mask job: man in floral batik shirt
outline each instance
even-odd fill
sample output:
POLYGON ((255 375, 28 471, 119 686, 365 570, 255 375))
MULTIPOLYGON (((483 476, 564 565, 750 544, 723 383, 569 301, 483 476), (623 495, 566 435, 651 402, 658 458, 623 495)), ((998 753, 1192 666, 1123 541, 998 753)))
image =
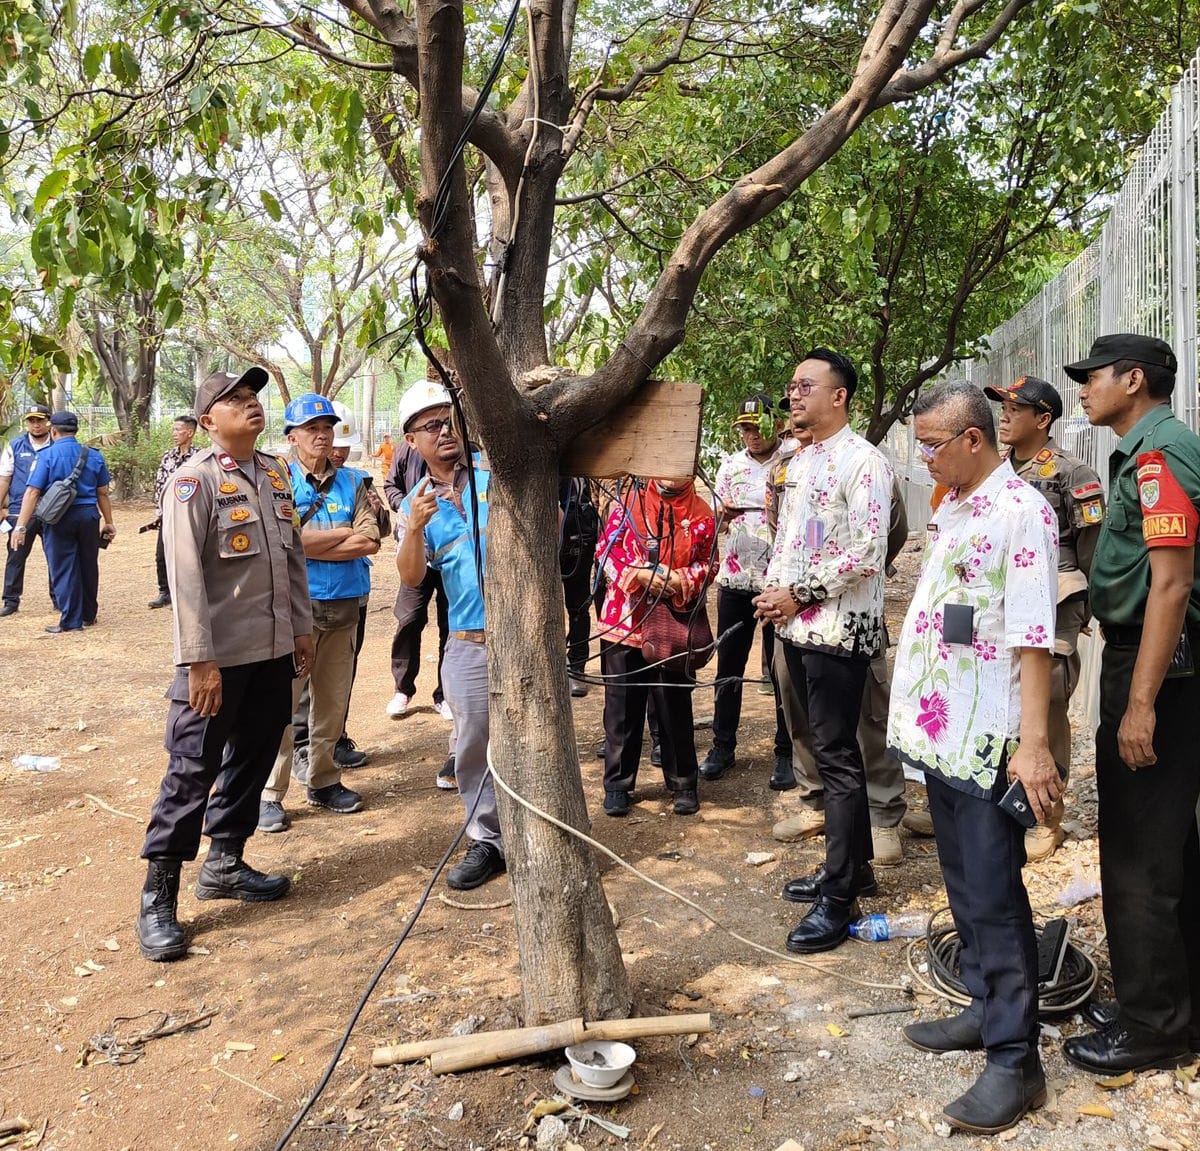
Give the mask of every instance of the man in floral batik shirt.
POLYGON ((1026 860, 1024 828, 997 804, 1012 781, 1020 779, 1040 823, 1062 790, 1049 747, 1049 705, 1058 563, 1057 519, 1046 500, 999 457, 992 411, 982 391, 967 382, 951 382, 921 397, 914 409, 916 442, 934 481, 950 488, 930 523, 920 579, 909 606, 897 651, 887 740, 904 761, 924 771, 938 852, 955 925, 962 942, 960 972, 973 1000, 957 1017, 906 1026, 904 1035, 916 1048, 934 1052, 987 1049, 987 1066, 975 1084, 943 1112, 951 1125, 988 1134, 1011 1126, 1045 1099, 1045 1081, 1037 1049, 1037 951, 1031 911, 1020 870, 1026 860))
POLYGON ((826 857, 817 900, 787 939, 787 948, 804 954, 833 949, 847 938, 849 925, 858 916, 857 895, 873 886, 871 834, 863 758, 855 735, 870 661, 883 648, 883 586, 892 479, 891 469, 879 451, 849 428, 849 408, 858 382, 854 366, 838 352, 816 347, 798 364, 788 394, 798 429, 811 431, 813 442, 789 463, 788 488, 779 509, 779 525, 762 595, 754 601, 761 617, 774 625, 784 648, 792 690, 805 701, 815 761, 825 792, 826 857))

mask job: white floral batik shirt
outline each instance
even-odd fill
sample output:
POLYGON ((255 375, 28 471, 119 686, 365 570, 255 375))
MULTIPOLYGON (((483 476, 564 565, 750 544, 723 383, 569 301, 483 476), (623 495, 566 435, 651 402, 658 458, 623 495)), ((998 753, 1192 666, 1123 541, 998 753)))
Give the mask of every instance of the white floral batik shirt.
POLYGON ((726 519, 727 541, 721 549, 721 564, 715 583, 728 589, 746 592, 761 592, 772 547, 772 534, 766 520, 765 506, 770 475, 780 459, 778 450, 764 463, 757 462, 745 448, 727 456, 720 466, 714 486, 714 494, 726 508, 743 509, 741 513, 726 519))
POLYGON ((960 501, 954 489, 943 499, 929 525, 920 578, 907 613, 896 655, 888 729, 888 744, 907 762, 970 794, 990 796, 1001 767, 1016 748, 1020 725, 1020 648, 1054 648, 1058 553, 1057 520, 1047 501, 1004 462, 969 497, 960 501), (973 634, 971 644, 943 642, 944 609, 953 603, 973 608, 973 634))
POLYGON ((883 582, 893 474, 883 454, 847 426, 832 436, 799 451, 789 464, 786 489, 779 510, 779 524, 765 586, 799 586, 824 593, 823 601, 808 606, 776 631, 779 636, 794 644, 845 655, 877 655, 883 648, 883 582))

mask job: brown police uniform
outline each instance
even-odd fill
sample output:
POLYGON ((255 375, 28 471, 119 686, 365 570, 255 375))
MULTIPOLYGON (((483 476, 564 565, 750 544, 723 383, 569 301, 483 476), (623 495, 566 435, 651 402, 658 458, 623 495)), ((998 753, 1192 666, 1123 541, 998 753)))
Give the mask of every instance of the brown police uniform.
POLYGON ((1025 462, 1009 456, 1016 474, 1037 489, 1056 513, 1059 536, 1059 568, 1055 655, 1053 663, 1050 710, 1050 750, 1056 761, 1069 769, 1071 760, 1071 731, 1068 716, 1069 700, 1078 682, 1081 663, 1077 648, 1079 634, 1089 617, 1087 579, 1105 515, 1105 497, 1099 477, 1086 463, 1068 454, 1051 438, 1039 452, 1025 462))
POLYGON ((171 701, 164 744, 171 757, 148 828, 141 857, 153 860, 191 860, 197 855, 201 831, 239 851, 257 825, 260 796, 290 715, 295 639, 313 632, 305 561, 286 463, 259 451, 242 464, 216 446, 197 453, 177 470, 163 495, 163 529, 166 561, 174 611, 176 676, 167 694, 171 701), (201 717, 189 706, 188 664, 215 661, 222 674, 222 705, 215 716, 201 717))

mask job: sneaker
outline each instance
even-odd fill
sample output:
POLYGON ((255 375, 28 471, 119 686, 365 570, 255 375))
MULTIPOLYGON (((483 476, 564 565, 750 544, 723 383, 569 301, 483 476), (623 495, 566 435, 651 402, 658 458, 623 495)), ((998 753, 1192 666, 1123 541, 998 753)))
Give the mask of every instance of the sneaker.
POLYGON ((794 771, 793 761, 790 755, 776 755, 772 774, 768 785, 771 790, 778 791, 794 790, 798 785, 794 771))
POLYGON ((606 740, 601 740, 597 746, 596 746, 594 754, 596 759, 604 760, 606 756, 606 749, 607 747, 606 740))
POLYGON ((1050 827, 1039 824, 1025 832, 1025 846, 1028 863, 1038 863, 1050 858, 1065 839, 1065 833, 1061 827, 1050 827))
POLYGON ((901 826, 915 836, 925 838, 933 837, 934 833, 932 819, 928 811, 910 808, 901 819, 901 826))
POLYGON ((473 840, 468 847, 464 859, 447 874, 447 887, 458 890, 468 890, 480 886, 495 875, 502 873, 506 870, 506 864, 503 856, 494 845, 473 840))
POLYGON ((290 826, 290 821, 284 810, 281 803, 273 801, 261 801, 257 827, 258 831, 266 833, 278 833, 286 831, 290 826))
POLYGON ((773 683, 769 677, 763 677, 759 682, 757 688, 758 694, 765 695, 774 695, 774 690, 773 683))
POLYGON ((409 697, 403 693, 397 691, 386 706, 386 713, 389 718, 400 718, 406 713, 409 701, 409 697))
POLYGON ((160 592, 158 596, 149 602, 147 606, 151 609, 157 609, 171 606, 172 602, 169 592, 160 592))
POLYGON ((435 702, 434 709, 440 717, 447 722, 453 722, 453 715, 449 705, 444 698, 439 702, 435 702))
POLYGON ((437 773, 436 784, 439 789, 446 790, 457 790, 457 784, 455 768, 456 756, 451 754, 437 773))
POLYGON ((808 808, 803 808, 796 814, 776 823, 772 832, 774 838, 783 842, 792 842, 823 835, 825 827, 825 811, 818 811, 808 808))
POLYGON ((362 796, 338 782, 319 789, 308 788, 306 800, 309 805, 320 807, 341 814, 348 814, 360 811, 363 807, 362 796))
POLYGON ((904 858, 903 848, 898 826, 891 827, 872 827, 871 832, 874 855, 873 861, 876 866, 885 867, 898 866, 903 862, 904 858))
POLYGON ((307 784, 310 772, 309 755, 309 748, 307 744, 294 747, 291 774, 296 781, 301 784, 307 784))
POLYGON ((618 790, 606 790, 603 808, 605 814, 614 817, 621 817, 627 815, 630 809, 630 799, 628 791, 618 790))
POLYGON ((357 749, 356 742, 344 734, 336 741, 333 757, 335 762, 339 767, 352 769, 364 767, 370 762, 368 754, 357 749))

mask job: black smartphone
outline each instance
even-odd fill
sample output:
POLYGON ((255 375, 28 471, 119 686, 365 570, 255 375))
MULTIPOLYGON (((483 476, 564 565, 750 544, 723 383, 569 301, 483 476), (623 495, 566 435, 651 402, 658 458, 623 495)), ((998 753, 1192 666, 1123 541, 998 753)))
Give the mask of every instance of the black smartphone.
POLYGON ((974 643, 973 607, 965 604, 945 604, 943 610, 943 621, 942 638, 945 643, 970 646, 974 643))
MULTIPOLYGON (((1026 791, 1022 782, 1018 779, 1011 784, 999 801, 999 807, 1025 828, 1032 828, 1037 824, 1037 819, 1029 805, 1026 791)), ((1062 764, 1055 763, 1061 780, 1065 781, 1068 773, 1062 764)))
POLYGON ((1057 918, 1046 922, 1038 938, 1037 949, 1037 980, 1040 991, 1054 988, 1060 980, 1063 963, 1066 952, 1070 929, 1067 919, 1057 918))

